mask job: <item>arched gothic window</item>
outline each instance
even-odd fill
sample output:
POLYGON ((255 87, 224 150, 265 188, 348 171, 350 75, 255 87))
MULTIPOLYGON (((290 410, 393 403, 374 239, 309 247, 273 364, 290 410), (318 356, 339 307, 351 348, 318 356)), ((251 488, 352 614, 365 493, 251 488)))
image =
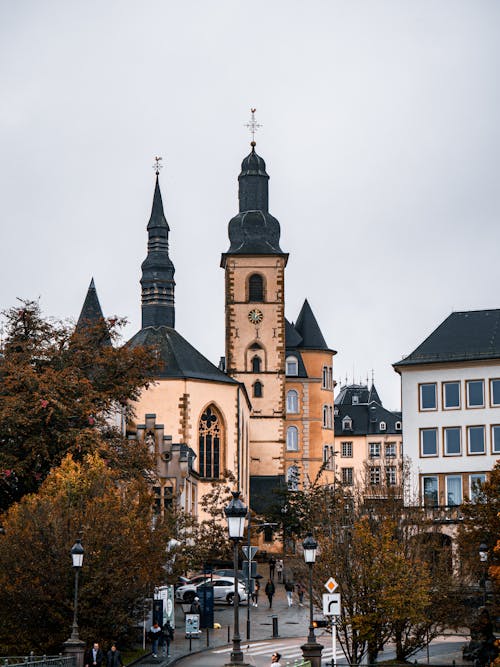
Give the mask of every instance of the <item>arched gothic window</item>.
POLYGON ((292 389, 287 392, 287 396, 286 407, 288 413, 299 413, 298 402, 298 392, 292 389))
POLYGON ((290 426, 287 428, 286 443, 287 451, 298 451, 298 430, 296 426, 290 426))
POLYGON ((252 372, 255 373, 260 373, 261 371, 261 358, 258 356, 254 356, 252 359, 252 372))
POLYGON ((253 396, 255 397, 259 397, 259 398, 263 396, 263 386, 261 382, 257 380, 253 385, 253 396))
POLYGON ((286 478, 288 489, 291 491, 297 491, 299 483, 299 470, 297 465, 291 465, 287 470, 286 478))
POLYGON ((222 418, 214 406, 210 406, 205 409, 200 419, 199 426, 199 473, 202 478, 214 479, 219 478, 222 466, 221 463, 223 452, 224 436, 222 422, 222 418))
POLYGON ((249 277, 248 284, 248 298, 249 302, 264 302, 264 284, 263 277, 258 274, 253 274, 249 277))

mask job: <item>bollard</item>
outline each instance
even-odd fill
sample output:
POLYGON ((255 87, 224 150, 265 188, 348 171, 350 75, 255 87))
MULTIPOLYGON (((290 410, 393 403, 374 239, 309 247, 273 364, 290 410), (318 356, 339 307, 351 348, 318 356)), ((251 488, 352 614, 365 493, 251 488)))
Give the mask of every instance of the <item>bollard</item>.
POLYGON ((230 643, 230 627, 228 624, 228 628, 227 639, 228 643, 230 643))
POLYGON ((189 633, 189 652, 193 651, 192 650, 192 635, 193 634, 189 633))
POLYGON ((209 628, 207 625, 206 632, 206 646, 208 647, 210 646, 209 635, 209 628))
POLYGON ((276 615, 272 615, 272 622, 273 632, 272 636, 273 638, 277 638, 279 637, 278 630, 278 616, 276 615))

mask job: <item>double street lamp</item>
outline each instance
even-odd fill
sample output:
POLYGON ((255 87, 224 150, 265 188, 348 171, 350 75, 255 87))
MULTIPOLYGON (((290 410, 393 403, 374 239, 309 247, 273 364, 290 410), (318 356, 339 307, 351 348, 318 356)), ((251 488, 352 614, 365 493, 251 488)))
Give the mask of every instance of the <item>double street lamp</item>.
MULTIPOLYGON (((243 539, 245 528, 245 520, 247 516, 247 508, 239 498, 240 492, 236 491, 231 493, 233 497, 229 504, 224 510, 227 520, 229 537, 234 545, 234 596, 233 600, 234 604, 234 614, 233 645, 229 663, 227 663, 227 667, 235 665, 244 666, 243 655, 241 648, 241 639, 239 631, 239 583, 237 575, 238 571, 238 542, 243 539)), ((249 604, 249 599, 246 603, 249 604)))
POLYGON ((302 544, 303 548, 304 559, 309 569, 309 633, 307 641, 301 648, 303 653, 304 661, 310 660, 311 667, 321 667, 321 654, 323 646, 316 642, 314 630, 313 613, 313 597, 312 574, 313 566, 316 560, 316 555, 318 546, 311 533, 308 533, 302 544))

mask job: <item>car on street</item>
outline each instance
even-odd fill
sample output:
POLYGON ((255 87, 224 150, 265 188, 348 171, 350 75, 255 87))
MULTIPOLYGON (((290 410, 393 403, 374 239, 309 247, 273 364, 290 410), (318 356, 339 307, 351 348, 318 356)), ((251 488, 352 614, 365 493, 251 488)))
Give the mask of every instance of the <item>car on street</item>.
MULTIPOLYGON (((196 584, 191 583, 180 587, 176 590, 175 595, 176 601, 184 603, 191 603, 196 596, 202 599, 204 588, 213 590, 214 602, 232 604, 234 599, 234 579, 227 577, 213 577, 212 579, 196 584)), ((241 582, 238 582, 238 591, 241 603, 248 600, 248 596, 246 588, 241 582)))

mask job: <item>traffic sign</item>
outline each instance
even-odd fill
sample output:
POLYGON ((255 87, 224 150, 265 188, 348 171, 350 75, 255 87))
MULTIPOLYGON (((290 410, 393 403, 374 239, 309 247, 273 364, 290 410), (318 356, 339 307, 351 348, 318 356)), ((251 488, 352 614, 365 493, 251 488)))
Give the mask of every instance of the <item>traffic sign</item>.
POLYGON ((332 594, 323 594, 322 598, 323 600, 323 614, 326 616, 340 616, 340 593, 334 593, 332 594))
POLYGON ((338 587, 338 583, 336 581, 333 577, 330 577, 324 585, 327 591, 331 594, 335 592, 338 587))
POLYGON ((253 561, 254 557, 258 550, 258 547, 252 546, 242 546, 242 549, 245 556, 246 560, 253 561))

